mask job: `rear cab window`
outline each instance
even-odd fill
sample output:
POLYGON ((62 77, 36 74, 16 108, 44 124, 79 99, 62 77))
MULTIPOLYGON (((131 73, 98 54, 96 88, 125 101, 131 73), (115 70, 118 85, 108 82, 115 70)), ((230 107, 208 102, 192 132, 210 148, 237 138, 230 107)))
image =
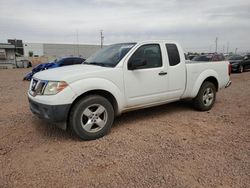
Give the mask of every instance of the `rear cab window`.
POLYGON ((178 49, 176 45, 177 44, 165 44, 168 55, 169 63, 170 66, 174 66, 179 64, 181 61, 180 62, 180 57, 178 49))

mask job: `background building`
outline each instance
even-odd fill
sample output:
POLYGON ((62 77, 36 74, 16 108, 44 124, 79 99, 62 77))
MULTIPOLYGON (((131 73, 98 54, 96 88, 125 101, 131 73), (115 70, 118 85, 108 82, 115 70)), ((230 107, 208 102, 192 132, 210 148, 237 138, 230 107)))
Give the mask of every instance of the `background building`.
POLYGON ((53 58, 69 56, 80 56, 86 58, 87 58, 93 54, 101 48, 100 45, 75 44, 60 44, 40 43, 24 43, 24 56, 30 56, 30 54, 33 54, 33 56, 44 56, 50 58, 48 59, 53 58))
POLYGON ((15 46, 11 44, 7 43, 0 43, 0 68, 13 68, 15 65, 15 46))
POLYGON ((24 55, 23 43, 22 40, 14 39, 8 39, 8 43, 14 45, 15 47, 15 49, 16 53, 20 55, 20 56, 24 55))
POLYGON ((25 43, 21 40, 13 39, 8 39, 8 43, 0 43, 0 68, 5 68, 24 67, 24 62, 28 62, 35 66, 38 64, 50 61, 52 61, 57 58, 69 56, 79 56, 85 58, 87 58, 93 54, 100 49, 102 49, 100 45, 77 44, 62 44, 40 43, 25 43))

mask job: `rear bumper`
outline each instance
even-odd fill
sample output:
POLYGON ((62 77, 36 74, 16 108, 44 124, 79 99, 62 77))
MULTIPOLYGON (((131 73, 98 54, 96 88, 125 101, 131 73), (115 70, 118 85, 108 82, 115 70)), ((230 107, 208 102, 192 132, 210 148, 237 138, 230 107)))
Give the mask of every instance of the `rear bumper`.
POLYGON ((229 87, 232 83, 232 82, 233 81, 229 80, 225 87, 225 88, 229 87))
POLYGON ((48 121, 53 123, 57 123, 66 122, 70 107, 70 104, 60 105, 51 105, 43 104, 36 102, 29 98, 30 110, 31 110, 33 114, 37 115, 39 118, 44 119, 48 121))

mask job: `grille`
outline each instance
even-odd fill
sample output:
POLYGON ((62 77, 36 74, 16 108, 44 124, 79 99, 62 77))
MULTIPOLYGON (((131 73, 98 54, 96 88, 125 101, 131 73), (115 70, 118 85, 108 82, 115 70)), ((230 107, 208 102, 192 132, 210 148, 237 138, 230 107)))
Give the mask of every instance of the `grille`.
POLYGON ((43 93, 43 89, 44 90, 47 83, 48 82, 40 80, 34 79, 33 78, 31 85, 30 94, 33 96, 40 95, 43 93))

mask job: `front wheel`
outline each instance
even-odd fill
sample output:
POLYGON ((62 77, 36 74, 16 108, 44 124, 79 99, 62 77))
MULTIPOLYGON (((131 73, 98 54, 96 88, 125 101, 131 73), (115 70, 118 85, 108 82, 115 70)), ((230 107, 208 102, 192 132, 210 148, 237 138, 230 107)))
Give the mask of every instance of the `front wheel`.
POLYGON ((114 120, 114 112, 113 107, 109 101, 105 98, 101 96, 97 95, 92 95, 83 98, 74 105, 70 113, 69 120, 69 126, 72 131, 79 137, 84 140, 93 140, 101 137, 107 134, 110 130, 114 120))
POLYGON ((199 110, 202 111, 207 111, 211 109, 214 104, 216 97, 216 89, 214 84, 210 82, 204 82, 201 87, 197 95, 193 100, 194 107, 199 110))

